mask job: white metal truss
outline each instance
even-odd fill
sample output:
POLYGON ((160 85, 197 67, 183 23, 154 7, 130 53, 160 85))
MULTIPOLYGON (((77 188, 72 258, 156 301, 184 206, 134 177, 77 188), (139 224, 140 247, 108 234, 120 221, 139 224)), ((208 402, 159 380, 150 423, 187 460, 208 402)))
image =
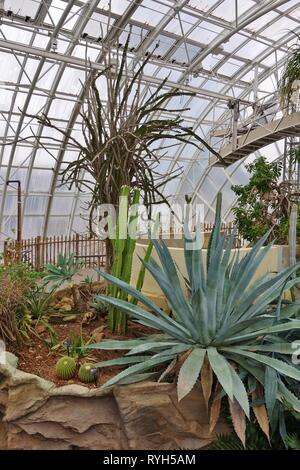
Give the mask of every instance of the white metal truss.
MULTIPOLYGON (((2 88, 13 92, 9 110, 0 108, 0 119, 4 124, 4 130, 0 138, 0 167, 6 170, 0 177, 0 220, 3 225, 8 190, 5 183, 22 164, 16 164, 16 153, 20 148, 24 149, 24 162, 26 161, 26 176, 23 188, 25 201, 31 195, 47 197, 46 209, 40 216, 44 216, 43 233, 47 234, 50 220, 53 215, 53 198, 56 194, 57 181, 66 150, 70 151, 69 136, 59 145, 49 142, 49 147, 57 150, 57 161, 54 167, 49 192, 39 192, 30 187, 33 171, 39 168, 36 162, 37 151, 41 149, 38 140, 44 130, 42 125, 36 128, 37 138, 33 143, 18 143, 19 138, 32 124, 25 116, 33 96, 47 97, 46 102, 41 105, 41 111, 48 115, 54 100, 59 97, 69 102, 73 108, 69 118, 59 120, 71 136, 73 129, 78 128, 78 116, 85 94, 85 83, 76 95, 68 90, 58 90, 66 70, 71 68, 87 71, 87 75, 95 70, 103 70, 102 49, 106 41, 113 41, 130 27, 143 31, 143 39, 131 50, 133 61, 137 61, 145 51, 152 50, 158 41, 170 41, 170 46, 161 57, 154 57, 150 62, 156 72, 144 76, 145 84, 158 85, 162 81, 160 70, 175 74, 177 80, 169 78, 167 86, 195 92, 198 98, 204 98, 209 102, 198 116, 185 116, 196 131, 202 125, 213 127, 226 118, 226 111, 216 119, 209 114, 214 107, 224 108, 234 89, 238 90, 236 97, 246 106, 257 98, 249 93, 274 74, 282 65, 294 32, 300 30, 300 2, 277 0, 252 0, 252 5, 241 14, 237 14, 232 21, 228 21, 215 14, 215 10, 222 7, 224 0, 217 0, 204 10, 188 0, 132 0, 120 15, 116 9, 109 13, 104 2, 95 1, 63 0, 65 6, 59 19, 55 19, 56 0, 35 1, 40 4, 34 18, 29 19, 17 9, 9 16, 4 15, 0 29, 0 52, 7 51, 14 55, 19 71, 16 81, 0 83, 0 97, 2 88), (111 25, 105 37, 99 38, 85 32, 90 20, 106 22, 110 15, 111 25), (293 32, 285 32, 276 40, 264 34, 265 30, 275 24, 279 19, 285 29, 285 21, 293 22, 293 32), (203 23, 221 31, 208 43, 194 34, 203 23), (254 40, 264 48, 253 61, 238 52, 254 40), (151 15, 163 8, 164 13, 154 27, 151 22, 138 20, 136 14, 142 8, 151 15), (31 34, 30 41, 23 43, 8 36, 6 30, 13 27, 27 34, 31 34), (87 64, 86 60, 75 53, 77 46, 84 46, 95 54, 95 58, 87 64), (49 74, 57 68, 49 91, 38 87, 42 76, 49 74), (231 61, 241 64, 236 72, 229 76, 220 69, 231 61), (27 65, 32 58, 36 58, 40 61, 32 78, 27 74, 27 65), (268 14, 274 15, 253 32, 251 23, 268 14), (226 43, 237 35, 241 38, 238 44, 230 52, 226 50, 226 43), (15 106, 20 93, 27 93, 22 111, 16 111, 15 106), (258 74, 252 82, 245 78, 247 73, 255 68, 258 74), (186 58, 181 61, 173 58, 179 50, 185 51, 186 58), (281 57, 269 63, 264 62, 276 51, 281 57), (212 58, 215 65, 209 68, 201 66, 208 58, 212 58), (222 84, 216 91, 208 87, 212 81, 222 84), (63 53, 55 49, 56 42, 65 45, 63 53), (45 38, 46 46, 39 47, 39 38, 45 38), (200 86, 193 84, 195 76, 199 76, 200 86), (12 134, 14 140, 8 153, 6 144, 12 141, 12 134), (193 56, 190 51, 198 48, 200 52, 193 56), (73 27, 68 26, 73 16, 73 27)), ((188 173, 201 157, 200 152, 193 152, 175 194, 180 196, 185 181, 189 180, 188 173)), ((68 196, 74 198, 70 214, 63 216, 68 218, 67 231, 71 233, 78 209, 79 192, 75 191, 68 196)), ((185 159, 186 146, 181 146, 175 154, 168 158, 170 162, 169 170, 185 159)), ((210 170, 206 169, 193 190, 196 198, 210 170)), ((214 207, 214 194, 206 197, 208 207, 214 207)), ((228 171, 224 186, 230 181, 231 170, 228 171)), ((231 5, 244 6, 239 0, 231 5)))

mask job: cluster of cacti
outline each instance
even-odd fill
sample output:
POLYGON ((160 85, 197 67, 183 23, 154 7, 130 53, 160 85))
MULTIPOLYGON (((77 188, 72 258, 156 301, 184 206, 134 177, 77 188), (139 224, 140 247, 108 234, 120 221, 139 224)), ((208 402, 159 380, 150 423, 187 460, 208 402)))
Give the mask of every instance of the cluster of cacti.
MULTIPOLYGON (((114 255, 112 270, 112 275, 129 284, 131 279, 133 258, 136 242, 136 238, 138 214, 138 206, 140 199, 140 190, 134 190, 132 198, 130 196, 130 187, 125 185, 121 187, 120 195, 118 216, 115 230, 110 226, 110 236, 112 240, 114 255)), ((111 331, 118 334, 126 332, 126 315, 114 306, 110 306, 108 314, 108 324, 111 331)), ((119 298, 123 300, 128 300, 128 294, 113 284, 108 286, 108 295, 115 298, 119 298)))
MULTIPOLYGON (((76 374, 77 364, 74 358, 67 356, 63 356, 57 361, 56 366, 56 373, 59 378, 63 380, 69 380, 73 378, 76 374)), ((78 377, 82 382, 86 383, 90 383, 94 381, 97 375, 97 369, 95 368, 95 364, 91 363, 85 363, 80 366, 78 373, 78 377)))
POLYGON ((59 378, 64 380, 68 380, 74 377, 74 376, 76 372, 76 363, 75 359, 69 356, 64 356, 58 360, 56 366, 56 373, 59 378))
MULTIPOLYGON (((111 218, 109 222, 110 229, 109 230, 113 245, 114 253, 114 258, 112 268, 112 275, 129 284, 131 279, 134 251, 135 252, 138 217, 138 207, 140 199, 140 190, 134 190, 132 198, 130 198, 130 188, 125 185, 121 187, 118 217, 115 231, 111 224, 111 218), (133 205, 129 206, 130 202, 133 205)), ((114 306, 109 306, 108 317, 108 324, 110 329, 113 333, 122 334, 126 332, 127 324, 126 315, 114 306)), ((129 296, 125 291, 113 285, 109 285, 107 292, 109 296, 127 301, 129 296)), ((136 289, 141 290, 144 282, 145 274, 145 267, 143 263, 141 267, 137 282, 136 289)), ((145 253, 144 262, 148 262, 150 258, 153 248, 153 243, 151 239, 145 253)), ((154 233, 156 237, 160 224, 160 216, 158 213, 154 228, 154 233)), ((136 304, 137 300, 132 297, 129 302, 136 304)))

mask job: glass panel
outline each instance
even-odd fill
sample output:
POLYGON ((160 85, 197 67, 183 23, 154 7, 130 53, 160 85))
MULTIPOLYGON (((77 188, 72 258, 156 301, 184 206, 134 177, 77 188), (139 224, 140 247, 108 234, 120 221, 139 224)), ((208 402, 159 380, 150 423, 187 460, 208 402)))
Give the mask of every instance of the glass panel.
POLYGON ((238 54, 243 57, 247 59, 254 59, 263 51, 267 49, 267 45, 257 42, 259 41, 250 40, 247 44, 240 49, 239 48, 238 54))
POLYGON ((28 217, 24 217, 24 219, 22 229, 22 235, 24 239, 25 239, 38 236, 42 234, 44 219, 43 217, 33 217, 32 215, 28 217))
POLYGON ((44 215, 47 207, 48 199, 47 197, 33 196, 28 196, 26 199, 24 211, 25 215, 44 215))
POLYGON ((53 200, 52 205, 51 216, 54 215, 70 215, 74 199, 73 197, 54 197, 53 200))
POLYGON ((240 69, 242 67, 246 65, 242 62, 231 58, 224 64, 219 68, 218 67, 218 72, 228 76, 231 77, 237 73, 240 69))
POLYGON ((53 172, 48 170, 43 170, 33 169, 31 176, 30 182, 29 189, 32 192, 49 192, 51 180, 52 180, 53 172))
POLYGON ((145 18, 147 18, 147 23, 152 26, 156 26, 158 22, 162 20, 167 12, 168 12, 169 8, 160 3, 158 12, 158 6, 156 2, 152 0, 144 0, 141 6, 137 8, 135 12, 132 17, 133 19, 143 23, 145 22, 145 18))
POLYGON ((55 217, 51 216, 49 220, 48 229, 48 234, 49 236, 58 235, 65 235, 67 232, 68 227, 69 219, 64 217, 55 217))
POLYGON ((183 34, 187 34, 187 33, 195 23, 196 22, 196 18, 180 11, 179 16, 180 14, 179 18, 178 15, 174 18, 166 25, 165 29, 166 31, 180 35, 182 35, 182 31, 183 29, 183 34))
POLYGON ((260 17, 256 20, 248 25, 247 28, 248 29, 255 32, 265 27, 273 20, 279 15, 275 12, 272 11, 260 17))
POLYGON ((35 0, 6 0, 5 2, 5 6, 6 10, 11 10, 15 14, 17 14, 24 17, 29 16, 30 18, 34 18, 40 6, 40 2, 39 2, 35 0))
POLYGON ((92 37, 97 38, 103 38, 106 36, 108 29, 108 17, 100 14, 98 13, 93 13, 92 17, 91 18, 88 22, 86 28, 85 26, 84 33, 85 33, 92 37))
POLYGON ((200 42, 198 43, 204 44, 208 44, 212 41, 222 32, 222 28, 214 24, 210 23, 206 21, 202 21, 199 26, 198 26, 189 34, 189 38, 200 42))

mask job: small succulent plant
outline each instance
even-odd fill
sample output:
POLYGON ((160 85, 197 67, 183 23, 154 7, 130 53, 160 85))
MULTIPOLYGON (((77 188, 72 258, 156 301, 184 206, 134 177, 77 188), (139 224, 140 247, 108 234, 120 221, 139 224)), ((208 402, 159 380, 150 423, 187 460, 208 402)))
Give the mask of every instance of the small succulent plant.
POLYGON ((94 381, 95 381, 96 374, 95 371, 96 371, 95 366, 93 363, 86 363, 82 364, 79 370, 78 376, 81 381, 86 383, 90 383, 94 381))
POLYGON ((56 373, 59 378, 64 380, 68 380, 75 376, 76 368, 76 362, 73 357, 65 356, 61 357, 56 364, 56 373))

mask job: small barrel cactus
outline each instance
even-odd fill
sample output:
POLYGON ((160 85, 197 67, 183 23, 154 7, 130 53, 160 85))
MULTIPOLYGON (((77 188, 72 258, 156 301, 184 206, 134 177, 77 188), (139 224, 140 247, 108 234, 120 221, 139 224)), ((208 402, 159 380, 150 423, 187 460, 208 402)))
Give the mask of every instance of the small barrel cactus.
POLYGON ((95 379, 95 373, 94 375, 95 365, 92 363, 85 363, 83 364, 82 364, 79 370, 78 376, 81 381, 86 383, 90 383, 94 381, 95 379))
POLYGON ((76 368, 76 362, 73 357, 65 356, 61 358, 60 358, 56 364, 56 373, 59 378, 64 380, 68 380, 75 376, 76 368))

